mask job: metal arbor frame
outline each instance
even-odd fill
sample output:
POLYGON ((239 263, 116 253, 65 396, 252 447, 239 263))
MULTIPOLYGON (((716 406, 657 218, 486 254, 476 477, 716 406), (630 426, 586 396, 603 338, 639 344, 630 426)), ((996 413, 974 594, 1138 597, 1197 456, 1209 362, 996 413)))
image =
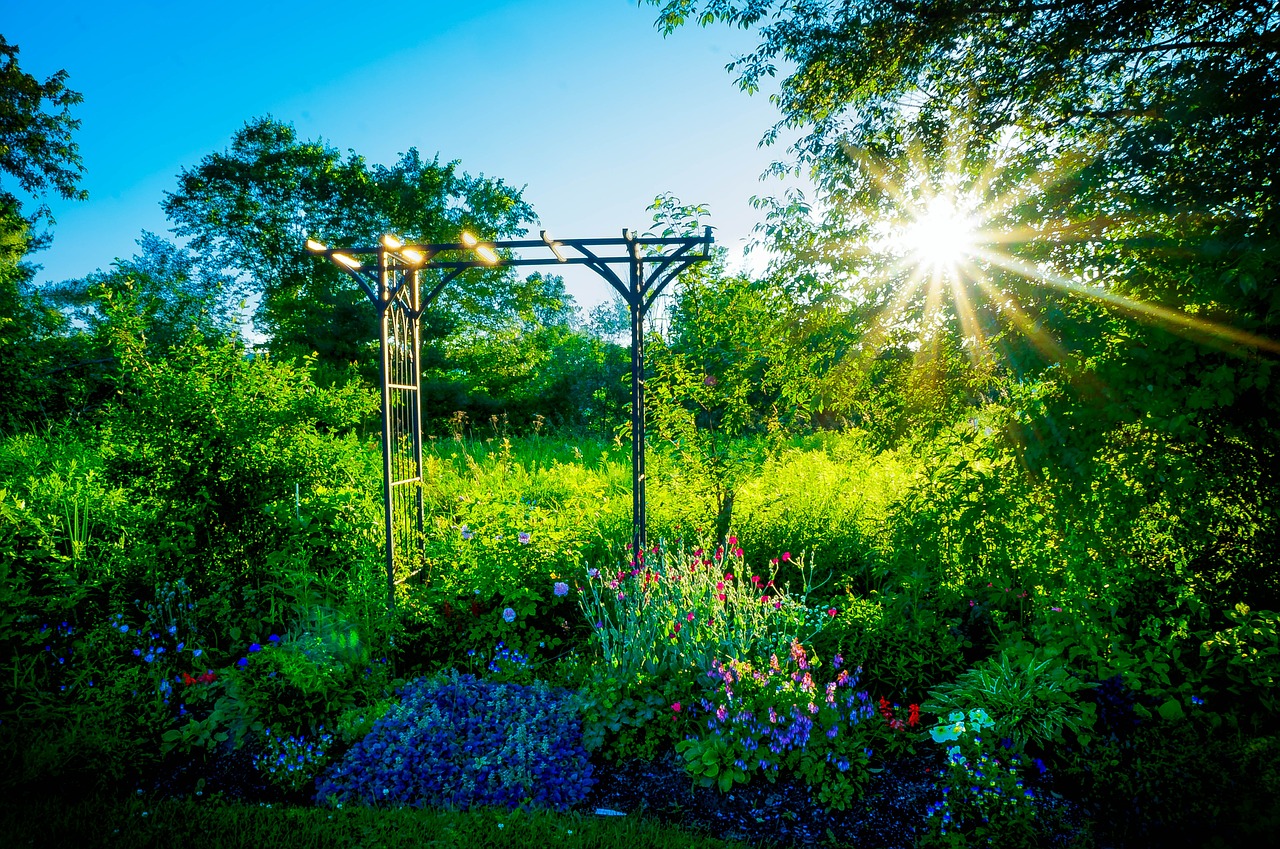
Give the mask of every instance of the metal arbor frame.
POLYGON ((650 308, 668 284, 691 265, 711 259, 712 228, 706 227, 702 236, 672 237, 644 237, 623 229, 622 238, 554 239, 544 230, 539 239, 483 242, 465 233, 458 243, 406 244, 387 234, 376 247, 333 249, 311 239, 306 246, 312 253, 327 257, 355 279, 380 315, 380 370, 382 397, 382 437, 384 468, 384 524, 389 611, 395 607, 398 561, 405 564, 406 579, 423 560, 424 523, 421 407, 420 318, 427 307, 465 270, 483 267, 517 267, 568 264, 587 266, 608 282, 624 299, 630 311, 631 349, 633 508, 633 558, 646 547, 645 491, 644 320, 650 308), (443 272, 424 298, 420 295, 419 274, 427 268, 443 272), (544 248, 551 256, 520 257, 510 252, 544 248), (625 280, 614 268, 626 265, 625 280), (373 257, 372 268, 359 257, 373 257))

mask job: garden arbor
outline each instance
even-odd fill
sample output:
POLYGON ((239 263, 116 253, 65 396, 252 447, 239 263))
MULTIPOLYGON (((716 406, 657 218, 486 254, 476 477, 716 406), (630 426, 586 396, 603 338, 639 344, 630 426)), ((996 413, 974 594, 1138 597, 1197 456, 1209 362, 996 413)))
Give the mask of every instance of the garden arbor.
POLYGON ((632 556, 645 548, 644 351, 644 320, 651 306, 667 285, 692 264, 711 259, 712 231, 707 226, 701 236, 645 237, 624 229, 621 238, 554 239, 544 230, 539 239, 484 242, 465 232, 457 243, 407 244, 388 233, 373 247, 331 248, 315 240, 307 240, 308 251, 328 258, 353 277, 380 315, 380 364, 384 490, 384 527, 389 611, 395 604, 395 587, 422 568, 424 533, 420 334, 421 315, 452 281, 470 268, 583 265, 599 274, 624 298, 630 311, 631 350, 633 509, 632 556), (425 271, 431 274, 425 296, 420 279, 425 271), (538 252, 526 257, 516 252, 538 252))

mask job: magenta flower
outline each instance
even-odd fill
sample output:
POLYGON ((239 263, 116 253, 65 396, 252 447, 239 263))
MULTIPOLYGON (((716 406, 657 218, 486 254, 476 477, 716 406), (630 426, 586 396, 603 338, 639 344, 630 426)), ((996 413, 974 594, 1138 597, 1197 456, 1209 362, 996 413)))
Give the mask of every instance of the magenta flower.
POLYGON ((736 546, 738 541, 736 536, 730 536, 727 540, 727 544, 731 546, 736 546))
POLYGON ((791 560, 791 554, 788 550, 788 552, 784 552, 781 558, 784 562, 791 560))

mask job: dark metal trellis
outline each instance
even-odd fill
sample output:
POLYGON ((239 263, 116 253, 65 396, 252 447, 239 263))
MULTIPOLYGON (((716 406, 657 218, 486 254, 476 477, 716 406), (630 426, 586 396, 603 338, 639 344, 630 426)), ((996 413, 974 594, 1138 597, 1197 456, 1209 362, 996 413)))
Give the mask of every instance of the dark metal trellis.
POLYGON ((544 230, 539 240, 480 241, 466 234, 460 243, 406 245, 388 234, 377 247, 332 249, 309 239, 307 249, 332 260, 355 279, 381 316, 380 371, 382 387, 382 437, 384 468, 384 526, 389 610, 395 607, 395 586, 422 568, 424 531, 421 395, 420 320, 425 309, 465 270, 483 267, 514 267, 568 264, 585 265, 606 280, 625 299, 630 311, 631 349, 633 507, 632 556, 646 548, 645 500, 644 319, 664 288, 690 265, 710 259, 711 227, 701 236, 650 238, 624 230, 621 238, 553 239, 544 230), (426 268, 441 272, 425 298, 420 295, 419 274, 426 268), (546 249, 552 256, 519 257, 512 251, 546 249), (613 268, 625 264, 626 280, 613 268), (373 257, 372 267, 359 258, 373 257))

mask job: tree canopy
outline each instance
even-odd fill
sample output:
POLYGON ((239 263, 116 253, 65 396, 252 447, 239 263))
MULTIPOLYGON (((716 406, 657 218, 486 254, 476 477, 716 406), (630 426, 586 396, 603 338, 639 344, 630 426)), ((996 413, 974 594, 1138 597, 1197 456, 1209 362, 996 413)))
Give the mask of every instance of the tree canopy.
MULTIPOLYGON (((51 190, 65 199, 82 199, 86 193, 77 186, 83 168, 73 134, 81 122, 71 116, 71 108, 82 101, 82 96, 65 85, 67 74, 65 70, 59 70, 43 82, 21 69, 18 63, 19 48, 0 35, 0 207, 7 212, 19 210, 21 203, 3 181, 6 177, 15 180, 18 188, 26 194, 41 198, 51 190)), ((47 215, 47 208, 41 207, 31 218, 36 219, 47 215)))
MULTIPOLYGON (((519 236, 535 215, 518 190, 497 179, 459 173, 458 163, 424 159, 412 148, 393 165, 371 164, 353 151, 346 156, 322 141, 301 141, 292 126, 266 116, 247 123, 224 152, 211 154, 179 175, 179 187, 167 195, 163 206, 179 235, 190 238, 200 267, 210 274, 230 273, 236 280, 230 292, 256 302, 255 321, 278 352, 319 354, 321 361, 340 366, 368 358, 377 337, 377 317, 345 274, 307 254, 303 243, 310 236, 332 244, 373 244, 382 233, 393 232, 412 242, 455 242, 464 228, 486 239, 519 236)), ((534 276, 521 281, 509 273, 480 271, 464 275, 441 296, 439 314, 450 316, 448 324, 466 326, 502 324, 535 310, 562 309, 567 298, 558 278, 534 276)))

